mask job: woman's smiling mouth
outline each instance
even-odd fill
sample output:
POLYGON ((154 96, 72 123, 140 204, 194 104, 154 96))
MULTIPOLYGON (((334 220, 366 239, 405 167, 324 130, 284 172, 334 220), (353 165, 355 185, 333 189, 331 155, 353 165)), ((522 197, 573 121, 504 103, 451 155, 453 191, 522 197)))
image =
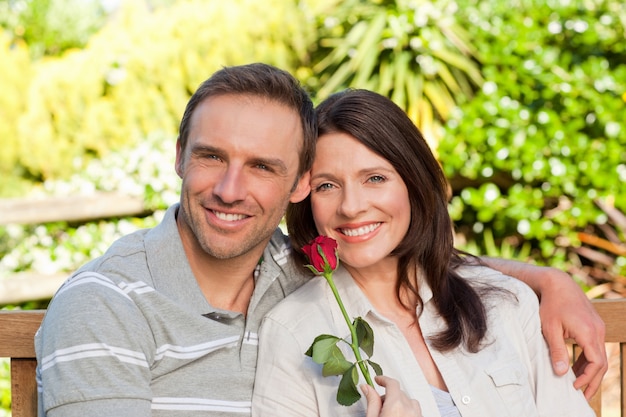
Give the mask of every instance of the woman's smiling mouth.
POLYGON ((343 234, 347 236, 354 237, 361 236, 372 232, 378 228, 383 223, 379 222, 368 225, 355 228, 340 228, 339 231, 343 234))

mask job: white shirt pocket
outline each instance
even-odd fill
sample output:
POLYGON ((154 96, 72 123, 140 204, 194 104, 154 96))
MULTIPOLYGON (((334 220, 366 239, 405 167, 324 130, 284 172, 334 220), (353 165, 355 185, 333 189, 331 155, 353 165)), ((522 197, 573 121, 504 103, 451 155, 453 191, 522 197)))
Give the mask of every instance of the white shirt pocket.
POLYGON ((493 383, 493 387, 495 391, 509 410, 512 415, 522 415, 526 417, 537 416, 537 411, 533 393, 532 393, 526 372, 521 364, 517 362, 497 361, 485 369, 485 371, 493 383))

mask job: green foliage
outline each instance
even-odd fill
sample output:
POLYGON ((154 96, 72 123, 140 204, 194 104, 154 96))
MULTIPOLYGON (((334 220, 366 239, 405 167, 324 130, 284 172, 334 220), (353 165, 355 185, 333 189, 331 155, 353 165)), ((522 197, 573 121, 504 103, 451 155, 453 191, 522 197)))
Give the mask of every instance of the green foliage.
POLYGON ((3 410, 10 410, 11 401, 10 380, 10 364, 8 358, 0 358, 0 417, 4 417, 10 415, 3 410))
POLYGON ((606 223, 606 215, 593 203, 597 198, 622 210, 626 208, 626 45, 624 38, 626 27, 626 5, 617 1, 555 2, 532 1, 504 2, 484 2, 468 0, 460 5, 461 15, 481 56, 485 82, 480 92, 471 102, 465 103, 448 124, 445 138, 438 149, 447 175, 451 180, 454 192, 451 211, 457 223, 471 226, 477 240, 484 229, 491 229, 497 242, 507 237, 533 242, 537 259, 565 259, 564 247, 577 240, 574 232, 590 224, 606 223))
POLYGON ((358 380, 358 371, 355 364, 353 365, 343 374, 339 384, 338 392, 336 398, 339 404, 346 406, 351 405, 357 401, 361 398, 361 396, 356 387, 358 380))
POLYGON ((24 167, 24 177, 40 180, 63 178, 82 168, 88 157, 100 157, 110 151, 133 145, 150 132, 161 131, 174 135, 188 98, 201 82, 220 67, 257 61, 267 62, 292 71, 305 53, 311 34, 305 15, 294 2, 241 0, 230 2, 210 2, 192 0, 178 2, 149 11, 141 1, 122 2, 122 7, 103 29, 91 38, 85 49, 69 51, 60 57, 38 61, 34 66, 34 78, 22 91, 28 106, 10 122, 15 133, 7 137, 10 147, 17 148, 17 157, 7 165, 24 167))
POLYGON ((28 53, 28 49, 24 43, 11 43, 10 38, 4 34, 0 33, 0 77, 0 134, 2 141, 2 150, 0 154, 0 195, 11 196, 16 196, 23 192, 22 179, 24 173, 19 164, 15 164, 19 154, 19 141, 11 139, 18 137, 16 121, 25 110, 27 101, 24 92, 28 88, 32 75, 32 69, 28 53))
POLYGON ((356 339, 349 342, 333 335, 323 334, 316 337, 305 353, 315 362, 322 365, 322 373, 324 377, 341 375, 336 398, 339 404, 349 406, 362 397, 356 388, 359 380, 357 365, 361 369, 365 378, 369 381, 368 365, 372 368, 377 375, 382 375, 382 368, 376 363, 369 359, 373 354, 374 342, 374 333, 370 325, 362 317, 357 317, 352 323, 348 323, 351 329, 351 334, 356 334, 356 339), (339 341, 350 346, 357 362, 351 362, 346 359, 344 354, 338 346, 339 341), (360 349, 369 356, 367 360, 361 360, 360 349))
POLYGON ((420 1, 390 0, 351 0, 338 2, 318 18, 319 41, 312 47, 312 68, 316 77, 310 83, 321 99, 342 88, 351 87, 371 89, 389 97, 407 112, 422 130, 426 137, 433 139, 436 135, 434 123, 446 118, 461 98, 472 96, 473 86, 482 83, 482 77, 474 60, 475 50, 467 33, 456 20, 457 6, 454 0, 420 1))
POLYGON ((96 32, 105 22, 106 15, 99 1, 72 0, 2 0, 0 4, 0 11, 3 17, 0 17, 0 25, 10 32, 14 41, 22 41, 29 45, 30 52, 35 57, 58 55, 69 49, 84 47, 92 34, 96 32))

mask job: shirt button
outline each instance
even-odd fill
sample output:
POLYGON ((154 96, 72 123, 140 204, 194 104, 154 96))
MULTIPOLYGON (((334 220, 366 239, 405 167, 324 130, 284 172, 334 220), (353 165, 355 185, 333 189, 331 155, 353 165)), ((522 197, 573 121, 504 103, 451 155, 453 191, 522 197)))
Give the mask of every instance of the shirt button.
POLYGON ((464 405, 468 405, 471 401, 471 400, 470 396, 466 395, 464 396, 463 396, 461 400, 464 405))

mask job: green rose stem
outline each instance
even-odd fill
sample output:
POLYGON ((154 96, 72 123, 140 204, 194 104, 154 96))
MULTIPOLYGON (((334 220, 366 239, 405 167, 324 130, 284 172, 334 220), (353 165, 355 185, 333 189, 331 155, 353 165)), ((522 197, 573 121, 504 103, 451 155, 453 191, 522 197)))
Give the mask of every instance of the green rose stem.
POLYGON ((368 385, 374 387, 373 382, 371 379, 368 368, 362 359, 359 348, 356 330, 355 326, 351 322, 332 278, 332 273, 324 272, 323 275, 328 283, 339 306, 346 322, 350 330, 351 336, 351 341, 350 346, 357 360, 358 365, 368 385))

